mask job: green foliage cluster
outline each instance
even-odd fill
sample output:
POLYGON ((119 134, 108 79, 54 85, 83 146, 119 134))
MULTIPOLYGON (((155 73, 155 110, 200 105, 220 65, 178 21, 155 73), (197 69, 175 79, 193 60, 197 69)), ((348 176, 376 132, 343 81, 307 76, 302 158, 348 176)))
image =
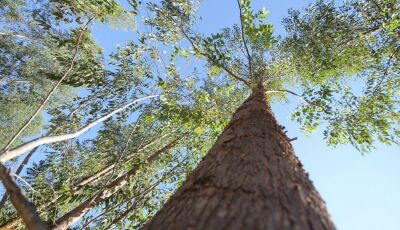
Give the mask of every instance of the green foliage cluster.
POLYGON ((399 50, 400 46, 398 34, 400 30, 399 19, 399 5, 397 1, 366 1, 351 1, 340 7, 335 6, 331 1, 320 1, 309 6, 303 15, 298 11, 291 11, 290 16, 283 20, 290 35, 281 42, 281 54, 288 65, 287 75, 301 76, 297 80, 304 89, 303 94, 312 103, 303 106, 294 114, 294 118, 301 122, 304 128, 309 131, 314 130, 320 123, 327 122, 324 133, 328 144, 335 146, 339 144, 352 144, 360 151, 365 152, 371 149, 375 140, 388 144, 399 144, 399 111, 398 107, 399 95, 399 50))

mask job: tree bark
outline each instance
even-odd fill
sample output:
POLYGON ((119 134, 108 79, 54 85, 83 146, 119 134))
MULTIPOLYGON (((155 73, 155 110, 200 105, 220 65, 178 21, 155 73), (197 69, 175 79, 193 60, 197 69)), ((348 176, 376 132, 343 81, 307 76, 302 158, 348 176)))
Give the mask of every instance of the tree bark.
MULTIPOLYGON (((140 165, 134 165, 132 169, 127 172, 123 175, 119 177, 109 184, 105 186, 103 190, 89 198, 85 201, 80 204, 69 212, 65 214, 56 221, 52 229, 55 230, 67 229, 70 226, 75 223, 89 211, 96 206, 96 205, 110 197, 116 192, 128 183, 131 178, 135 175, 137 171, 140 167, 140 165)), ((151 163, 157 160, 166 152, 172 148, 179 142, 175 140, 170 143, 147 158, 147 163, 151 163)))
POLYGON ((296 156, 287 137, 278 124, 266 100, 263 86, 257 86, 251 95, 234 114, 230 122, 202 162, 164 206, 143 229, 154 229, 158 230, 203 229, 211 230, 216 229, 272 229, 276 230, 285 229, 295 229, 330 230, 335 228, 326 209, 325 205, 296 156))
POLYGON ((27 229, 40 230, 44 230, 48 229, 44 224, 40 218, 33 203, 29 202, 25 196, 23 191, 15 182, 13 177, 4 165, 0 162, 0 178, 2 181, 6 191, 9 194, 11 202, 17 211, 19 213, 27 228, 27 229))

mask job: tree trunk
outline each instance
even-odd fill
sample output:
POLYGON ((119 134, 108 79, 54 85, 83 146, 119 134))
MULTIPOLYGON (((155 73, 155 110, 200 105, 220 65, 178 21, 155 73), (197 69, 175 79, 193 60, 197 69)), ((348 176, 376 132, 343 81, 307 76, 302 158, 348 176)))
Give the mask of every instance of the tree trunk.
POLYGON ((318 230, 335 229, 323 201, 296 157, 289 140, 278 124, 266 101, 263 87, 259 86, 254 89, 252 94, 235 113, 230 122, 202 162, 164 206, 143 229, 169 229, 173 230, 188 229, 236 229, 240 230, 245 229, 309 229, 318 230))
MULTIPOLYGON (((123 175, 117 178, 112 182, 110 184, 106 185, 104 189, 98 193, 89 198, 67 213, 58 219, 56 221, 52 229, 55 230, 67 229, 70 226, 75 223, 89 211, 96 206, 96 205, 110 197, 116 192, 128 183, 131 178, 135 175, 137 171, 140 167, 140 165, 134 165, 131 170, 130 170, 123 175)), ((164 147, 151 155, 146 160, 149 164, 159 159, 164 153, 168 151, 172 148, 177 144, 178 140, 174 140, 164 147)))

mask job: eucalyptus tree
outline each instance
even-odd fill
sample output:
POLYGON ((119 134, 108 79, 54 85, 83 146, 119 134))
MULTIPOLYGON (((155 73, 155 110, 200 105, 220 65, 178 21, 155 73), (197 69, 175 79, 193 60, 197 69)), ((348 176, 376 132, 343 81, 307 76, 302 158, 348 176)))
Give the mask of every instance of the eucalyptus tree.
MULTIPOLYGON (((371 147, 375 137, 386 144, 397 143, 399 135, 398 126, 398 29, 398 3, 394 1, 355 1, 336 9, 333 3, 320 1, 310 6, 302 16, 295 11, 285 20, 289 34, 281 42, 272 37, 272 25, 265 22, 267 10, 252 12, 249 0, 242 0, 238 2, 240 12, 240 25, 208 37, 201 36, 189 30, 180 19, 164 17, 160 21, 170 19, 172 23, 180 28, 180 34, 192 45, 192 52, 206 59, 209 65, 229 75, 239 84, 249 89, 250 95, 233 115, 230 122, 203 160, 161 210, 145 225, 145 229, 335 229, 323 202, 295 155, 284 128, 278 124, 271 110, 270 103, 276 99, 275 94, 291 94, 301 97, 305 103, 294 115, 307 131, 311 131, 322 121, 328 122, 325 133, 329 144, 351 143, 363 152, 371 147), (367 83, 362 95, 358 97, 350 89, 351 85, 348 80, 354 76, 367 83), (302 94, 293 93, 290 86, 303 90, 302 94), (343 92, 343 97, 334 94, 343 92)), ((184 13, 185 7, 164 0, 156 9, 158 15, 168 15, 168 11, 184 13)))

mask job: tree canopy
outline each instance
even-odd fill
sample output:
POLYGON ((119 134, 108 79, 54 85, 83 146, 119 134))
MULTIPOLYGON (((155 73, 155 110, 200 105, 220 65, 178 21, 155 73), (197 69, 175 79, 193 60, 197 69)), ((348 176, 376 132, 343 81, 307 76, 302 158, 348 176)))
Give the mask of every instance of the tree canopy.
MULTIPOLYGON (((327 145, 351 144, 362 153, 372 149, 376 140, 385 144, 399 144, 399 107, 400 85, 399 73, 400 9, 397 0, 351 0, 339 6, 332 1, 317 1, 302 11, 291 10, 283 22, 288 33, 284 37, 274 36, 273 25, 267 21, 269 10, 253 8, 250 0, 234 0, 240 14, 239 23, 230 28, 225 28, 210 35, 204 35, 196 31, 196 23, 202 18, 199 14, 200 2, 188 0, 132 1, 123 4, 113 0, 41 0, 19 1, 6 0, 0 3, 0 58, 0 157, 9 167, 17 164, 4 157, 10 152, 26 160, 19 171, 13 172, 19 186, 27 191, 27 197, 34 203, 41 218, 50 226, 61 222, 80 207, 84 208, 80 216, 67 224, 79 229, 92 228, 107 229, 112 226, 138 228, 150 219, 200 161, 226 126, 232 114, 255 86, 263 84, 268 101, 280 103, 288 100, 287 95, 299 97, 302 102, 292 116, 308 134, 322 126, 327 145), (103 23, 114 28, 134 30, 136 36, 107 57, 92 37, 91 30, 93 23, 103 23), (26 127, 15 143, 9 143, 25 123, 26 127), (29 161, 33 154, 40 155, 35 163, 29 161), (25 147, 35 141, 41 144, 25 147)), ((0 204, 0 226, 23 226, 18 214, 5 196, 0 204)))

